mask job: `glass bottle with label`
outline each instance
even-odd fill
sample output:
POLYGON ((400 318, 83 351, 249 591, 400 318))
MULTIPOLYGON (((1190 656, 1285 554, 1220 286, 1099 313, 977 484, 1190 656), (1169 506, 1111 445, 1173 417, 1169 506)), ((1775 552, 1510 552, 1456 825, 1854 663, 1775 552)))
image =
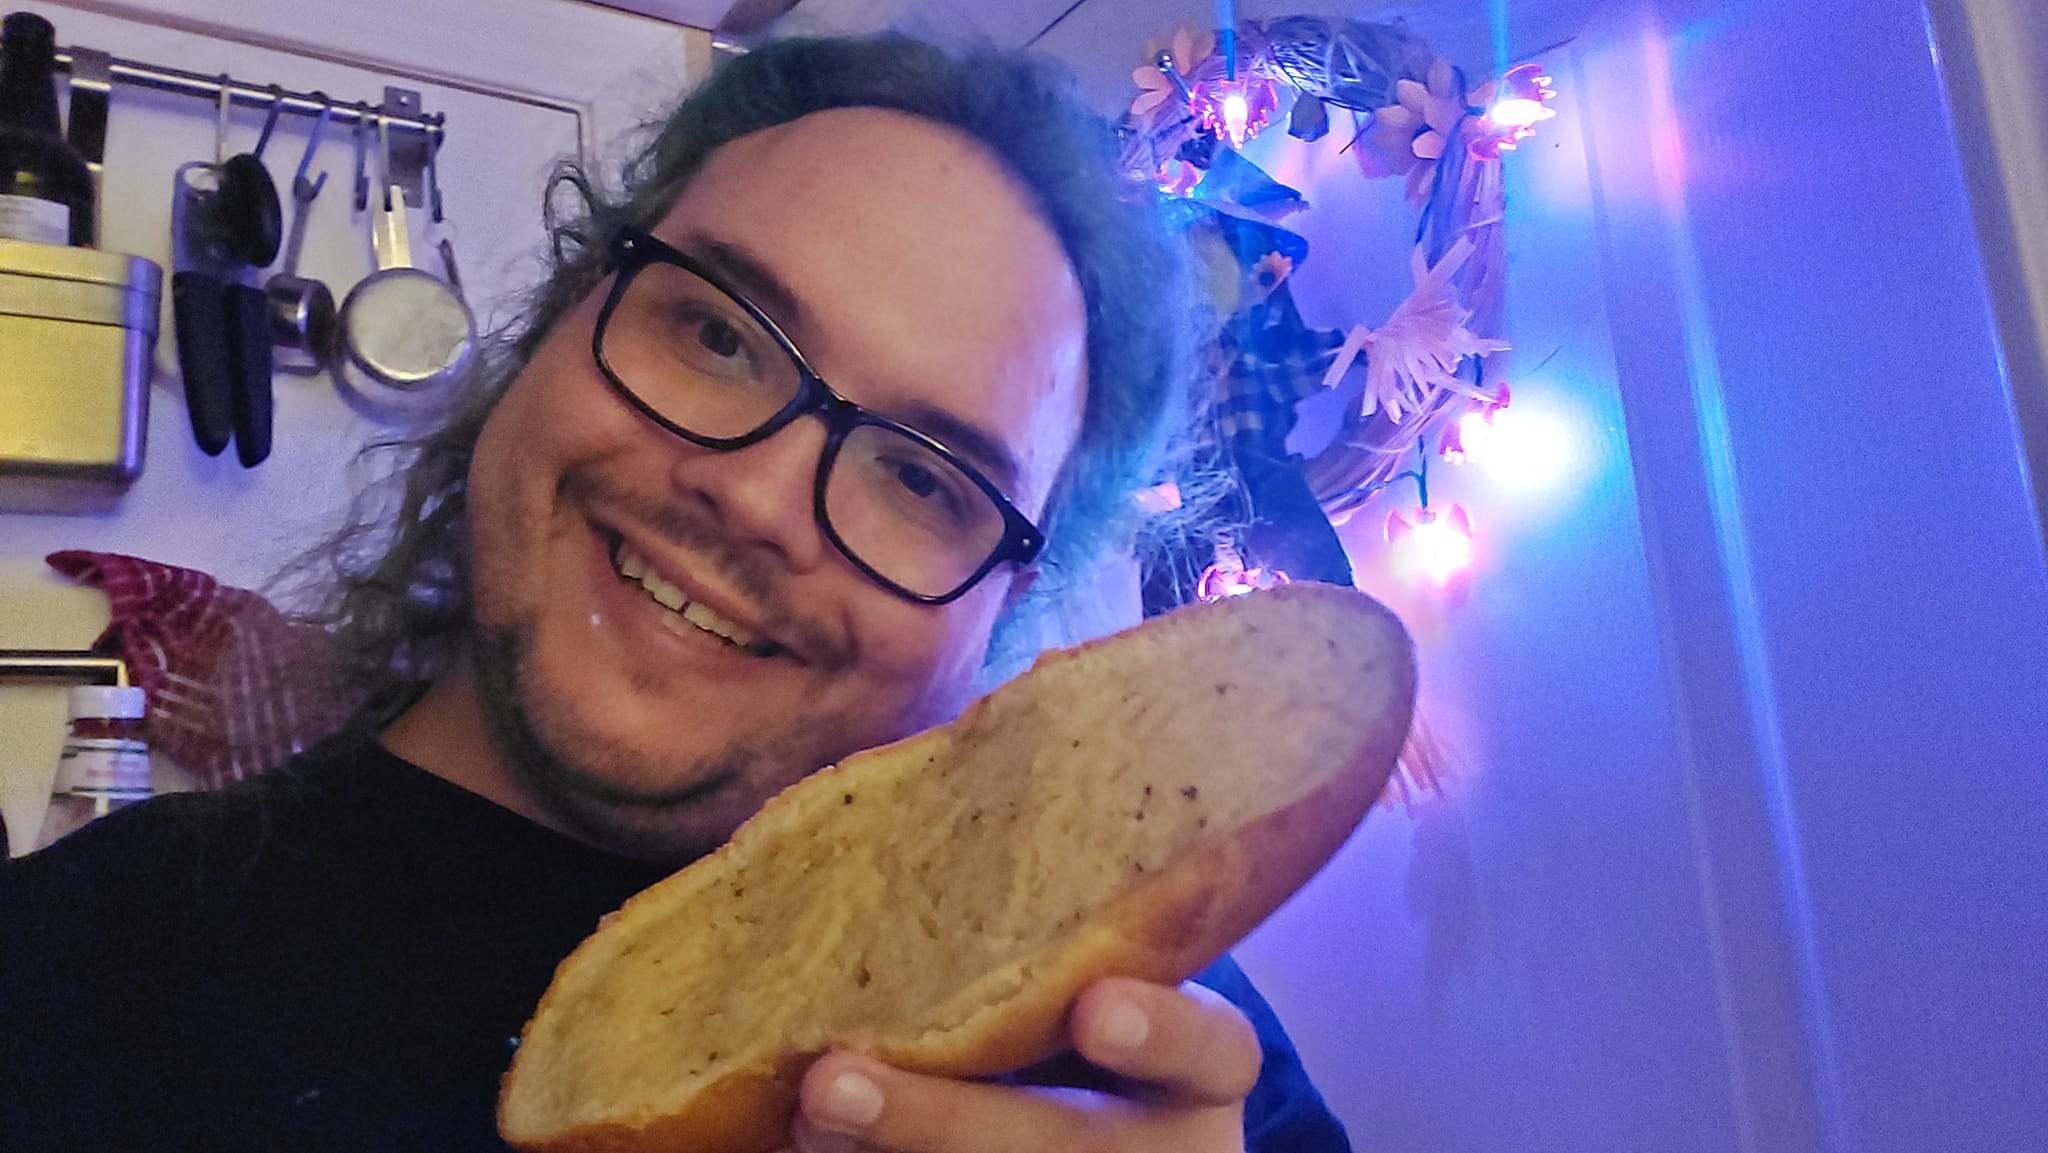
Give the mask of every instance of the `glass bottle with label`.
POLYGON ((40 849, 113 810, 149 797, 153 792, 148 748, 140 733, 146 707, 146 693, 135 687, 79 686, 69 692, 70 727, 57 768, 49 808, 33 848, 40 849))
POLYGON ((0 20, 0 238, 54 245, 87 245, 93 225, 94 184, 86 161, 61 133, 55 85, 55 32, 50 22, 35 13, 15 12, 0 20))

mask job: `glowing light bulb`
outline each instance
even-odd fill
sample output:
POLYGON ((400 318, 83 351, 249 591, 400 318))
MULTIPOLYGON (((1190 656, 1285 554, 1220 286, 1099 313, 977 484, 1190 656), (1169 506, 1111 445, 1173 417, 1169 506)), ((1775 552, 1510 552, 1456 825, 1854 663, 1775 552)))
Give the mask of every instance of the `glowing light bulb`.
POLYGON ((1466 414, 1458 421, 1456 443, 1461 463, 1472 462, 1483 462, 1497 441, 1496 408, 1466 414))
POLYGON ((1547 408, 1517 408, 1496 410, 1488 420, 1470 430, 1461 429, 1469 459, 1501 488, 1531 495, 1553 492, 1579 469, 1583 457, 1572 422, 1563 414, 1547 408), (1480 443, 1475 449, 1471 435, 1476 432, 1480 443))
POLYGON ((1462 507, 1456 507, 1451 516, 1434 517, 1416 526, 1411 545, 1417 552, 1424 574, 1438 587, 1447 586, 1457 575, 1471 568, 1474 551, 1469 521, 1464 518, 1462 507))
POLYGON ((1223 98, 1222 107, 1225 130, 1233 142, 1241 144, 1247 137, 1250 117, 1249 101, 1241 91, 1231 91, 1223 98))
POLYGON ((1532 128, 1543 121, 1553 117, 1557 114, 1535 99, 1514 97, 1499 100, 1487 111, 1487 119, 1495 129, 1508 130, 1532 128))
POLYGON ((1538 124, 1555 116, 1556 112, 1547 105, 1557 96, 1550 79, 1538 64, 1527 64, 1509 71, 1492 87, 1496 94, 1482 118, 1479 130, 1472 133, 1467 147, 1474 157, 1484 160, 1499 160, 1501 152, 1515 149, 1520 142, 1534 135, 1538 124))
POLYGON ((1268 124, 1277 107, 1277 92, 1273 81, 1253 76, 1238 79, 1213 78, 1196 83, 1190 93, 1191 107, 1203 127, 1233 148, 1240 147, 1268 124))
POLYGON ((1469 515, 1461 505, 1452 505, 1446 514, 1434 507, 1411 510, 1412 520, 1398 512, 1390 513, 1386 528, 1387 538, 1404 552, 1410 563, 1431 583, 1440 589, 1448 587, 1471 568, 1474 560, 1474 541, 1469 515))

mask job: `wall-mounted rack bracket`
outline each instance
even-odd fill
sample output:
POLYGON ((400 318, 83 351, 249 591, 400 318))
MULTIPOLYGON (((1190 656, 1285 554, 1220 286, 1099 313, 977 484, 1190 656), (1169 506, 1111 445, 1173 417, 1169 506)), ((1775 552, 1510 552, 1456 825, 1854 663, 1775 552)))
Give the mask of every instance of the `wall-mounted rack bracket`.
MULTIPOLYGON (((426 172, 440 143, 440 136, 423 133, 394 133, 391 138, 391 181, 404 189, 409 204, 415 207, 427 206, 426 172)), ((384 100, 377 111, 394 124, 419 119, 422 115, 422 97, 419 91, 388 85, 384 90, 384 100)), ((438 200, 438 187, 433 193, 438 200)))
POLYGON ((27 649, 0 649, 0 681, 18 679, 111 685, 126 688, 130 683, 127 665, 119 658, 100 656, 89 651, 27 649))

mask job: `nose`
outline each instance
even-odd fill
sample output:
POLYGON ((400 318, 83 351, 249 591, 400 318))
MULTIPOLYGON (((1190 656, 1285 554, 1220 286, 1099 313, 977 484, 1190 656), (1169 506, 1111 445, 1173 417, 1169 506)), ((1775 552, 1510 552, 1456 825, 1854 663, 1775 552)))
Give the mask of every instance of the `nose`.
POLYGON ((822 562, 828 547, 816 518, 814 492, 819 464, 827 440, 823 421, 808 417, 796 420, 755 444, 729 451, 693 451, 680 454, 671 467, 671 483, 684 497, 693 497, 707 507, 737 547, 772 552, 793 572, 809 572, 822 562))

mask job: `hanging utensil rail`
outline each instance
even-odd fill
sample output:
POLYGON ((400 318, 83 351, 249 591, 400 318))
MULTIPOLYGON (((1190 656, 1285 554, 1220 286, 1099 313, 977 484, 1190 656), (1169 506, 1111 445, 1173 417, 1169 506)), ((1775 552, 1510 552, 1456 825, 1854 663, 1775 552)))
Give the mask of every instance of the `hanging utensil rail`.
MULTIPOLYGON (((331 109, 331 120, 349 126, 360 120, 383 118, 394 131, 424 133, 437 148, 446 127, 443 113, 408 113, 391 110, 380 104, 323 99, 322 94, 282 89, 242 81, 225 74, 208 75, 108 56, 108 70, 111 81, 216 101, 225 88, 232 102, 266 110, 275 105, 294 115, 317 116, 324 107, 331 109)), ((56 55, 57 69, 70 73, 76 53, 73 49, 59 49, 56 55)))

